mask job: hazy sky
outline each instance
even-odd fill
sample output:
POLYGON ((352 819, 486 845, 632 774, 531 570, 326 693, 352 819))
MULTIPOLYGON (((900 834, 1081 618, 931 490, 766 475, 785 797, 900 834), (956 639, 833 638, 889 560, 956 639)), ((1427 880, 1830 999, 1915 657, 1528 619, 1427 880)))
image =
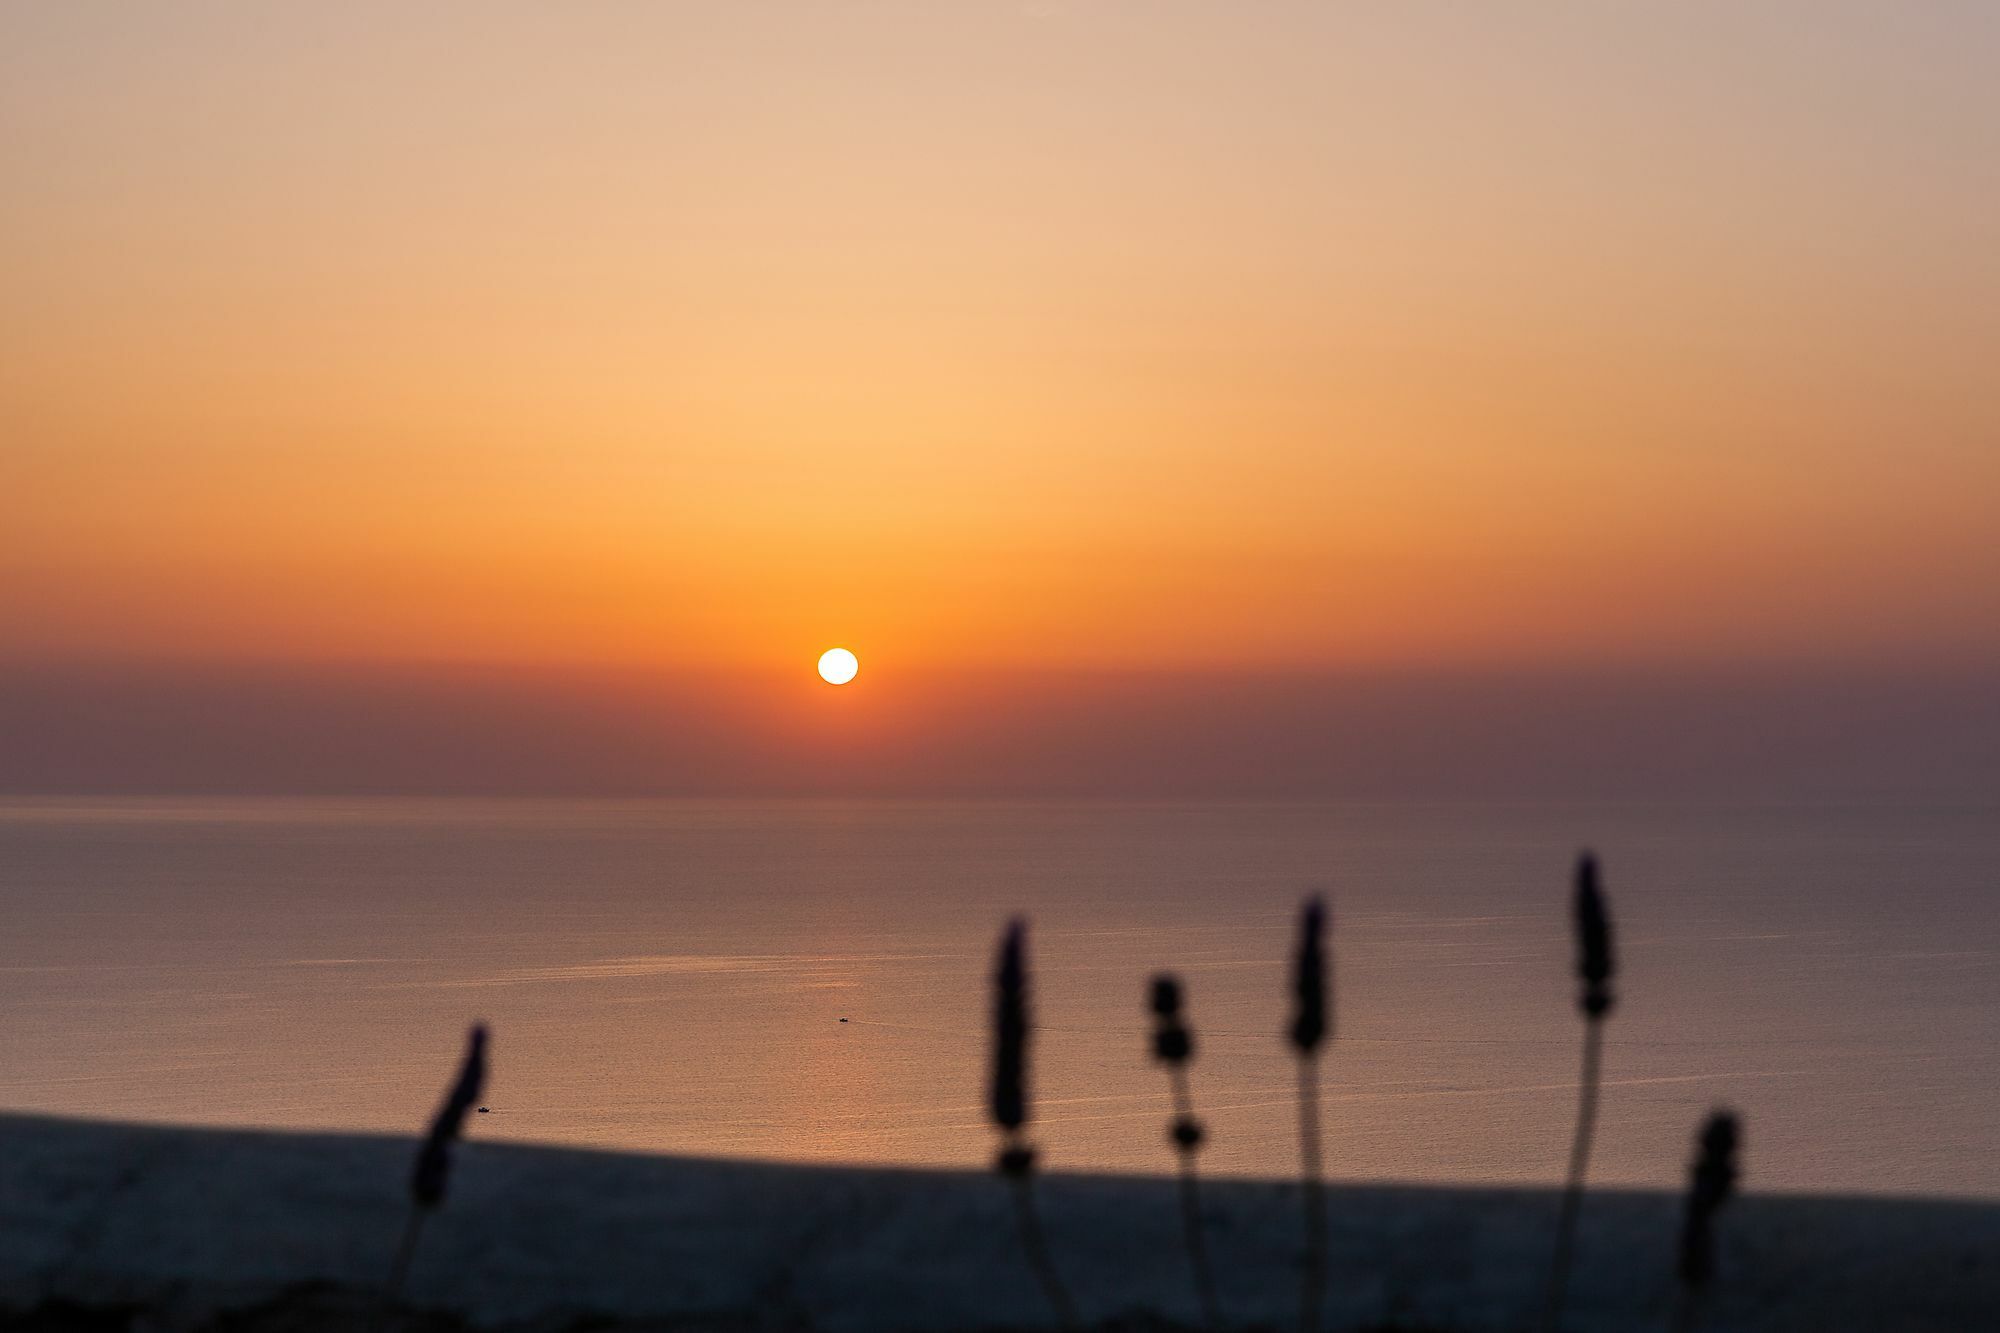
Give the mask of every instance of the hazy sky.
MULTIPOLYGON (((416 662, 718 680, 766 727, 794 714, 764 687, 838 641, 861 653, 865 680, 959 672, 961 702, 991 673, 1539 673, 1973 675, 2000 662, 2000 7, 1984 3, 1571 5, 1020 3, 128 5, 0 2, 0 665, 94 664, 130 683, 164 660, 219 681, 259 663, 378 682, 416 662)), ((1037 708, 1025 684, 987 699, 1000 716, 1037 708)))

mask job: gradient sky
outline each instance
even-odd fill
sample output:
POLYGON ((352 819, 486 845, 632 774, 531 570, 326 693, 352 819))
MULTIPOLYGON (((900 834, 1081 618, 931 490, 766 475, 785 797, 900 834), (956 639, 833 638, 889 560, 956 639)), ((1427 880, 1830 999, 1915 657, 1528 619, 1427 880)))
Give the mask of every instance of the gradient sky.
MULTIPOLYGON (((0 12, 0 646, 14 714, 42 716, 53 671, 195 694, 252 672, 379 690, 411 669, 542 673, 555 699, 593 672, 713 685, 768 732, 811 709, 779 687, 831 642, 855 647, 869 682, 928 672, 965 716, 1036 716, 1036 688, 1092 698, 1079 672, 1208 679, 1575 677, 1666 681, 1870 680, 1880 700, 1918 676, 1975 679, 2000 663, 2000 78, 2000 7, 1983 4, 1542 5, 1054 3, 120 5, 5 1, 0 12)), ((129 786, 130 755, 91 771, 129 786)))

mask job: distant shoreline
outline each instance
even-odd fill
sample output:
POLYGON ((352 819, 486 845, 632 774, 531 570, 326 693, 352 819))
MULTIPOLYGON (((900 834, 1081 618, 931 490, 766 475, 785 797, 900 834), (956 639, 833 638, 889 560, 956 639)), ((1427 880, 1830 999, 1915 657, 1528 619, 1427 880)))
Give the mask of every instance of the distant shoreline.
MULTIPOLYGON (((596 1327, 878 1329, 938 1332, 1050 1327, 1008 1225, 1004 1190, 984 1173, 790 1166, 470 1142, 410 1285, 410 1306, 470 1327, 598 1321, 596 1327)), ((174 1128, 0 1116, 0 1307, 6 1323, 76 1309, 169 1312, 195 1328, 228 1314, 235 1326, 346 1327, 369 1309, 402 1220, 410 1139, 174 1128)), ((1844 1197, 1752 1196, 1728 1214, 1714 1328, 1975 1330, 2000 1306, 2000 1203, 1844 1197)), ((1355 1185, 1335 1190, 1328 1329, 1502 1330, 1530 1325, 1555 1203, 1544 1190, 1355 1185)), ((1196 1325, 1166 1179, 1053 1175, 1045 1183, 1051 1245, 1093 1327, 1172 1328, 1196 1325)), ((1662 1328, 1678 1199, 1663 1193, 1604 1191, 1589 1198, 1571 1307, 1573 1327, 1608 1330, 1662 1328)), ((1211 1183, 1207 1221, 1230 1326, 1284 1325, 1292 1290, 1297 1202, 1288 1183, 1226 1180, 1211 1183)))

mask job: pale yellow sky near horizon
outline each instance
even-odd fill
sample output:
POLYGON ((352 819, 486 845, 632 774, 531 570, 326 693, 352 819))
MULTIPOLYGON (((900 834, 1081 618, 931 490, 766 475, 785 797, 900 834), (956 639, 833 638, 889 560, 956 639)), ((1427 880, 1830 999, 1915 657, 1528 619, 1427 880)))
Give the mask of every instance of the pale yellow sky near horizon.
POLYGON ((770 666, 840 643, 898 663, 1224 667, 1590 663, 2000 661, 2000 387, 2000 9, 1974 5, 1551 6, 1058 4, 120 6, 0 3, 0 657, 435 660, 770 666))

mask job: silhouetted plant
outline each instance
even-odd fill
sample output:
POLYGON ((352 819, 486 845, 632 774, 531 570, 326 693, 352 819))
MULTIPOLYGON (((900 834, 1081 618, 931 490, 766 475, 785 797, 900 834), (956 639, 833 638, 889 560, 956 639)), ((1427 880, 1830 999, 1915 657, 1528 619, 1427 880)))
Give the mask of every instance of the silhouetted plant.
POLYGON ((995 976, 995 1040, 989 1105, 991 1115, 1003 1138, 996 1166, 1012 1187, 1023 1246, 1051 1305, 1064 1329, 1076 1327, 1074 1308, 1054 1266, 1040 1222, 1033 1191, 1035 1151, 1023 1134, 1030 1103, 1027 1091, 1027 1049, 1031 1030, 1025 950, 1025 922, 1016 918, 1003 934, 995 976))
POLYGON ((1739 1177, 1737 1155, 1741 1140, 1740 1124, 1735 1114, 1721 1110, 1710 1114, 1699 1135, 1697 1156, 1689 1171, 1689 1192, 1678 1254, 1679 1293, 1673 1326, 1677 1333, 1689 1333, 1694 1328, 1701 1304, 1714 1270, 1714 1217, 1730 1196, 1739 1177))
POLYGON ((1300 1324, 1305 1333, 1316 1333, 1319 1326, 1326 1265, 1326 1225, 1320 1130, 1319 1085, 1319 1050, 1331 1031, 1328 978, 1329 966, 1325 948, 1325 910, 1317 895, 1303 904, 1293 978, 1295 1009, 1288 1036, 1297 1056, 1299 1121, 1305 1249, 1301 1283, 1300 1324))
POLYGON ((1154 1018, 1152 1053, 1167 1068, 1173 1113, 1168 1135, 1177 1152, 1184 1232, 1197 1296, 1206 1324, 1213 1330, 1221 1326, 1219 1307, 1205 1247, 1200 1206, 1196 1156, 1205 1138, 1203 1126, 1194 1114, 1188 1070, 1194 1051, 1194 1037, 1184 1018, 1182 989, 1177 977, 1162 973, 1153 979, 1150 989, 1150 1008, 1154 1018))
POLYGON ((1561 1322, 1599 1101, 1603 1024, 1615 1001, 1610 985, 1615 968, 1611 925, 1594 855, 1587 852, 1578 858, 1573 905, 1579 984, 1578 1006, 1585 1023, 1578 1111, 1564 1192, 1561 1200, 1542 1326, 1544 1333, 1555 1333, 1561 1322))
POLYGON ((467 1048, 460 1070, 433 1119, 416 1158, 410 1182, 411 1213, 388 1280, 387 1293, 392 1302, 401 1295, 424 1222, 445 1199, 450 1171, 451 1145, 461 1137, 465 1118, 479 1099, 486 1075, 487 1028, 478 1024, 469 1031, 467 1048))

